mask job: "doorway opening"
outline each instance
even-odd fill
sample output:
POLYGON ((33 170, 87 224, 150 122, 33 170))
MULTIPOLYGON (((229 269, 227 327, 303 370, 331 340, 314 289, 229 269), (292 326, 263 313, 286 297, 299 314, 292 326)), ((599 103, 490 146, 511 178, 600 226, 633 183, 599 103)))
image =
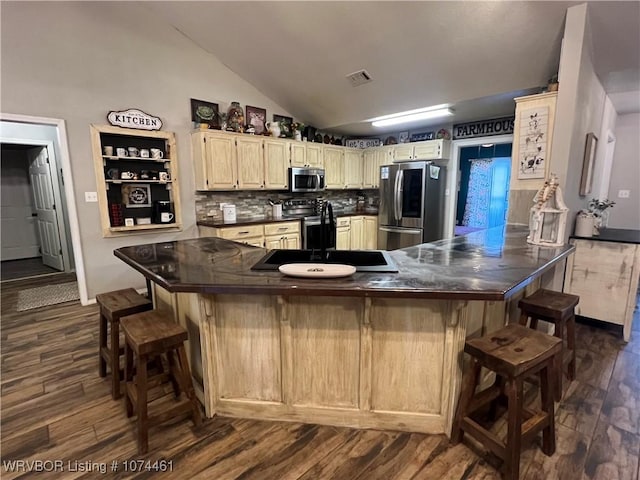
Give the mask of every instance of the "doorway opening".
POLYGON ((50 159, 52 155, 47 145, 38 145, 2 143, 0 173, 1 190, 0 217, 1 224, 0 277, 2 281, 21 279, 64 272, 69 270, 69 261, 65 262, 63 248, 64 225, 59 220, 65 215, 57 210, 63 208, 62 202, 55 200, 61 196, 58 187, 52 176, 50 159))
POLYGON ((505 225, 507 220, 508 199, 511 168, 512 143, 484 143, 479 145, 467 146, 460 149, 459 156, 459 187, 458 191, 454 234, 457 236, 484 229, 505 225))

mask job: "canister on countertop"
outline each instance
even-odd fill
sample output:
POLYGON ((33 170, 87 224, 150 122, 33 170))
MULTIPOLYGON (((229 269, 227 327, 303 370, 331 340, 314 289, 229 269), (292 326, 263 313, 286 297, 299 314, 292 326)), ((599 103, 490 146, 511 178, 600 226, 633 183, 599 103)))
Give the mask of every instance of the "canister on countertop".
POLYGON ((236 220, 236 206, 233 204, 222 203, 224 204, 221 204, 221 208, 223 212, 223 221, 226 222, 235 222, 236 220))

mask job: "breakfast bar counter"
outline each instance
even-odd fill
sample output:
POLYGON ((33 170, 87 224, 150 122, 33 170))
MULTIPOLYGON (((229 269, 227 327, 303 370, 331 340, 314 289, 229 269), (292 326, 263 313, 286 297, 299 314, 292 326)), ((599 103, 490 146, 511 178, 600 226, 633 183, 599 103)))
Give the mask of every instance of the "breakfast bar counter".
POLYGON ((277 271, 255 271, 250 268, 265 255, 266 250, 217 238, 203 238, 117 248, 115 255, 144 275, 154 286, 155 307, 172 311, 176 320, 188 329, 190 338, 188 348, 197 390, 208 416, 218 414, 250 418, 297 421, 344 426, 449 434, 462 375, 462 354, 465 339, 498 329, 512 318, 517 318, 517 300, 552 281, 564 268, 565 259, 574 247, 540 247, 526 244, 527 229, 509 226, 389 252, 398 269, 397 273, 357 273, 342 279, 290 278, 277 271))

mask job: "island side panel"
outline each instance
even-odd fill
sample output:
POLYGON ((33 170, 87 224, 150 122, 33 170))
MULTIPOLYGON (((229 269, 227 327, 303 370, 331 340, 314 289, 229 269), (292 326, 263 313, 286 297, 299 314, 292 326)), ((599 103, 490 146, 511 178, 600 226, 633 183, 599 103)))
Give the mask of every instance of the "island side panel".
POLYGON ((364 303, 362 298, 338 297, 287 297, 286 302, 287 317, 291 324, 292 385, 291 396, 291 404, 297 406, 333 407, 358 409, 360 356, 360 325, 364 303))
POLYGON ((446 324, 450 317, 450 302, 442 301, 387 299, 373 299, 371 311, 372 345, 372 371, 371 408, 377 411, 427 413, 440 414, 442 409, 441 396, 442 391, 446 324))
POLYGON ((214 360, 217 364, 217 390, 220 399, 237 399, 270 402, 282 402, 280 323, 278 317, 277 297, 261 295, 216 295, 214 299, 216 340, 214 360))

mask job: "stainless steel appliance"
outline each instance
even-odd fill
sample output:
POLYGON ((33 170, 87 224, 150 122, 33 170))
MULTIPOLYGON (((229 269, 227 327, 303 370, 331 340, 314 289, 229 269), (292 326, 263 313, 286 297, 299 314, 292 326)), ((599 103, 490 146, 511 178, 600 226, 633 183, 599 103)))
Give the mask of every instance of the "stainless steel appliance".
POLYGON ((428 161, 417 161, 384 166, 380 167, 380 194, 378 248, 382 250, 392 250, 438 240, 444 238, 444 217, 446 174, 446 168, 440 164, 428 161))
MULTIPOLYGON (((283 218, 297 218, 301 220, 302 249, 320 249, 322 241, 322 231, 320 211, 322 207, 322 202, 315 199, 305 198, 296 198, 283 201, 283 218)), ((327 249, 331 250, 336 248, 336 228, 335 222, 328 233, 326 230, 325 240, 327 243, 327 249)))
POLYGON ((289 192, 316 192, 325 190, 325 169, 292 167, 289 170, 289 192))

